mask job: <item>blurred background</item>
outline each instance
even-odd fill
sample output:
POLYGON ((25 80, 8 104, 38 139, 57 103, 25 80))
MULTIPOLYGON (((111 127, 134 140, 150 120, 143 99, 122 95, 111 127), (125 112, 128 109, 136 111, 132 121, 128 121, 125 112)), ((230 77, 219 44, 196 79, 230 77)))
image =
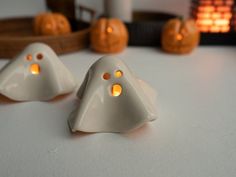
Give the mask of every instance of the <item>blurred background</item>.
MULTIPOLYGON (((46 5, 45 0, 0 0, 0 17, 22 16, 27 15, 33 15, 46 10, 46 5), (27 8, 24 7, 27 6, 27 8)), ((189 9, 191 1, 189 0, 133 0, 133 9, 138 10, 148 10, 152 11, 152 10, 164 12, 170 12, 187 17, 188 17, 189 13, 189 9)), ((81 4, 96 10, 99 14, 104 11, 103 10, 103 0, 76 0, 76 4, 81 4)))

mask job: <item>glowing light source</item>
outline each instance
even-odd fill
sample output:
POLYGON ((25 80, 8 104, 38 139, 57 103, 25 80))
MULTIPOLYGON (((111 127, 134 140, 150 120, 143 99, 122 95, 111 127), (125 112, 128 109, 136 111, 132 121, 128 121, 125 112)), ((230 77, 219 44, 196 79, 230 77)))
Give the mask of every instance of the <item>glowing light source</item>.
MULTIPOLYGON (((221 17, 221 13, 212 13, 211 17, 213 18, 211 19, 220 19, 221 17)), ((210 17, 209 16, 209 18, 210 18, 210 17)))
POLYGON ((106 31, 109 33, 112 33, 113 32, 113 28, 111 27, 107 27, 106 31))
POLYGON ((111 87, 113 88, 111 90, 112 96, 116 97, 121 95, 122 91, 122 86, 119 84, 115 84, 111 87))
POLYGON ((232 10, 234 2, 234 0, 201 0, 195 1, 197 0, 192 0, 192 15, 195 19, 200 31, 203 32, 209 32, 216 33, 220 32, 224 33, 230 31, 230 23, 232 19, 232 10))
POLYGON ((220 32, 220 27, 218 26, 211 26, 210 28, 211 32, 215 33, 220 32))
POLYGON ((221 32, 227 32, 231 29, 230 28, 229 26, 225 26, 221 28, 221 32))
POLYGON ((123 76, 123 72, 120 70, 119 70, 115 72, 115 77, 118 78, 122 77, 123 76))
POLYGON ((32 74, 37 75, 40 73, 40 66, 37 64, 33 64, 30 66, 30 70, 32 74))
POLYGON ((228 19, 232 18, 232 14, 228 12, 229 13, 224 13, 223 16, 223 18, 228 19))
POLYGON ((177 34, 176 37, 177 40, 180 41, 183 39, 183 35, 179 34, 177 34))
POLYGON ((198 13, 197 16, 199 18, 210 18, 211 14, 209 13, 198 13))
POLYGON ((199 11, 204 12, 213 12, 215 10, 214 6, 200 6, 199 9, 199 11))
POLYGON ((27 60, 30 61, 32 60, 32 55, 30 54, 29 53, 26 57, 27 60))

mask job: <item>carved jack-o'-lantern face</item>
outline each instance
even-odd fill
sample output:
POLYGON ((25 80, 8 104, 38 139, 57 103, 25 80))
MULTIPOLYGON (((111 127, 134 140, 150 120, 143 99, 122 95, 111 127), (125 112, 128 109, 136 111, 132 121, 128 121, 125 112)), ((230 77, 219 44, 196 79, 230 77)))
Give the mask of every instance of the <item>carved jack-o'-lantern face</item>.
POLYGON ((102 18, 95 22, 95 23, 91 31, 91 44, 93 49, 98 52, 107 53, 114 53, 122 51, 127 45, 128 41, 128 33, 126 28, 122 21, 118 19, 108 19, 102 18))
POLYGON ((40 14, 35 17, 34 22, 34 30, 36 34, 41 35, 56 35, 67 34, 71 32, 71 29, 70 24, 65 16, 61 14, 57 13, 43 13, 45 14, 40 14))
POLYGON ((190 19, 188 20, 183 21, 179 19, 172 19, 166 23, 163 29, 162 36, 162 47, 164 51, 171 53, 181 54, 190 53, 198 44, 200 35, 196 25, 194 21, 190 19))

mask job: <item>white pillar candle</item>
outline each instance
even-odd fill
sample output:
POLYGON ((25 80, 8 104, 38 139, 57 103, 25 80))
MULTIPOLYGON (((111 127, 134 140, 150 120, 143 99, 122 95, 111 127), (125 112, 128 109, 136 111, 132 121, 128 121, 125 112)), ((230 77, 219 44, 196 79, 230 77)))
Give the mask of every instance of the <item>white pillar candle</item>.
POLYGON ((114 18, 118 18, 126 22, 131 22, 132 20, 132 0, 104 0, 104 4, 105 12, 108 17, 114 18))

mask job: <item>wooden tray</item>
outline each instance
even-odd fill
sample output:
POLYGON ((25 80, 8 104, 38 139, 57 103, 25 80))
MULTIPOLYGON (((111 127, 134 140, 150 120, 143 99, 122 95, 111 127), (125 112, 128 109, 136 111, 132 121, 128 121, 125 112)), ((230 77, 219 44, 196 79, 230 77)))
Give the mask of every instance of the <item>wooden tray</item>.
POLYGON ((58 54, 63 54, 76 51, 88 47, 89 43, 90 24, 80 21, 76 21, 71 22, 73 32, 69 34, 65 35, 55 36, 38 36, 34 35, 33 30, 33 17, 25 17, 21 18, 13 18, 0 20, 0 58, 11 58, 21 52, 25 47, 31 43, 38 42, 42 42, 47 44, 52 47, 54 51, 58 54))

